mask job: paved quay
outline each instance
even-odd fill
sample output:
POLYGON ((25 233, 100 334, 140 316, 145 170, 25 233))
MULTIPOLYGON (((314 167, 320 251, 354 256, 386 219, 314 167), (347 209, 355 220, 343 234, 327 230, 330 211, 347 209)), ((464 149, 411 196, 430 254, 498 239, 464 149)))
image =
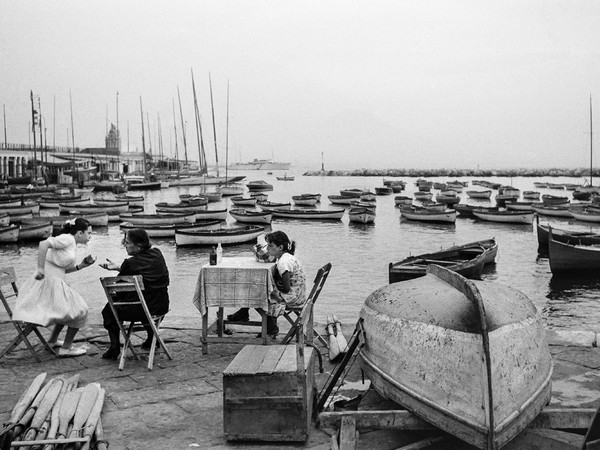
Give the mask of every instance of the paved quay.
MULTIPOLYGON (((98 381, 106 391, 106 398, 102 415, 103 425, 111 450, 128 449, 166 449, 215 448, 281 449, 288 448, 328 449, 334 430, 313 428, 306 443, 270 443, 228 442, 223 438, 222 407, 223 395, 222 372, 246 343, 260 343, 251 333, 236 333, 224 343, 210 343, 208 355, 202 355, 200 341, 201 329, 181 326, 165 327, 163 333, 174 359, 169 361, 163 353, 157 353, 153 372, 147 370, 145 361, 127 360, 124 371, 119 371, 117 362, 99 358, 109 342, 101 325, 86 327, 78 336, 80 343, 89 346, 87 355, 75 358, 57 358, 41 349, 42 363, 37 363, 24 347, 0 360, 0 422, 6 422, 14 405, 35 376, 46 371, 48 376, 80 374, 80 385, 98 381)), ((573 332, 548 332, 554 363, 552 406, 568 408, 597 408, 600 404, 600 351, 597 346, 598 333, 591 331, 573 332)), ((392 449, 419 439, 423 435, 389 430, 374 430, 361 433, 357 448, 366 449, 392 449)), ((352 367, 337 395, 350 398, 363 391, 360 371, 356 362, 352 367)), ((361 404, 361 409, 398 409, 395 405, 383 400, 371 389, 361 404)), ((326 350, 322 348, 324 367, 324 374, 316 374, 316 383, 320 390, 334 367, 327 359, 326 350)), ((0 323, 0 342, 7 342, 14 336, 15 330, 9 322, 0 323)), ((344 330, 348 337, 354 328, 353 324, 344 324, 344 330)), ((139 345, 144 336, 138 336, 134 342, 139 345)), ((322 330, 324 325, 318 323, 315 329, 322 330)))

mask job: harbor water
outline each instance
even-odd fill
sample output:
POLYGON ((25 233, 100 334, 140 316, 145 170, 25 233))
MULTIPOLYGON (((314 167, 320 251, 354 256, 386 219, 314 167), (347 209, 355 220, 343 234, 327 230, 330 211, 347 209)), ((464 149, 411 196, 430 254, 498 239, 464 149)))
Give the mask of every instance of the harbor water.
MULTIPOLYGON (((400 218, 400 212, 394 201, 394 195, 378 196, 375 223, 366 225, 350 223, 346 212, 342 220, 274 220, 266 230, 282 230, 298 243, 296 254, 304 265, 309 289, 319 267, 331 261, 332 270, 315 307, 315 320, 323 324, 328 314, 335 314, 344 323, 356 323, 363 301, 374 290, 388 283, 388 264, 413 255, 434 251, 454 245, 494 237, 500 245, 496 264, 486 269, 482 279, 512 286, 526 294, 540 311, 549 329, 600 330, 600 278, 553 277, 546 257, 538 255, 535 225, 493 223, 458 217, 455 224, 440 224, 413 222, 400 218)), ((201 316, 191 303, 200 268, 209 261, 210 247, 176 247, 174 239, 153 239, 153 244, 163 252, 171 273, 171 310, 164 325, 201 328, 201 316)), ((67 275, 67 279, 84 297, 90 307, 90 322, 101 323, 100 312, 106 301, 98 277, 115 275, 97 266, 108 258, 120 263, 127 256, 121 242, 122 235, 117 222, 106 227, 96 227, 87 248, 78 248, 80 258, 90 253, 98 257, 96 264, 84 270, 67 275)), ((381 177, 338 177, 304 176, 291 170, 286 173, 295 176, 295 181, 279 181, 280 172, 248 171, 244 182, 262 179, 273 185, 275 190, 267 192, 269 201, 290 202, 292 196, 304 193, 319 193, 323 196, 317 209, 337 209, 342 206, 330 204, 327 196, 346 188, 373 189, 384 184, 381 177)), ((36 268, 37 243, 0 246, 1 266, 15 266, 20 285, 36 268)), ((158 191, 139 192, 145 195, 145 211, 153 214, 155 202, 178 202, 180 194, 195 194, 201 192, 201 186, 172 187, 158 191)), ((559 178, 546 179, 493 177, 486 180, 514 186, 522 190, 534 190, 553 195, 571 196, 571 192, 534 188, 533 181, 551 181, 555 183, 581 183, 583 179, 559 178)), ((600 231, 600 225, 592 225, 569 219, 540 217, 541 223, 548 223, 559 228, 600 231)), ((223 247, 223 256, 251 254, 252 241, 245 244, 223 247)), ((491 202, 469 199, 463 191, 460 202, 485 206, 494 204, 493 192, 491 202)), ((413 196, 415 178, 403 178, 408 187, 401 195, 413 196)), ((208 207, 216 209, 230 206, 230 200, 226 197, 219 203, 211 203, 208 207)), ((52 210, 42 210, 44 215, 58 214, 52 210)), ((468 189, 484 189, 470 184, 468 189)), ((228 225, 236 222, 228 217, 228 225)), ((432 178, 431 181, 452 181, 432 178)), ((461 181, 473 181, 464 177, 461 181)), ((101 192, 101 196, 113 196, 101 192)))

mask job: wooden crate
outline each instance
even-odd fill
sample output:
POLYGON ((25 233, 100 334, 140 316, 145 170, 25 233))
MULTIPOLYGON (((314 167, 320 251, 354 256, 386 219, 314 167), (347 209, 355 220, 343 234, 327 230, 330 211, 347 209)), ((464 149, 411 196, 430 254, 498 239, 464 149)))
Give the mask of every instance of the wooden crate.
POLYGON ((227 440, 304 441, 308 436, 311 423, 311 414, 313 402, 315 355, 312 347, 304 347, 303 341, 302 344, 265 346, 257 345, 246 345, 223 372, 224 418, 224 433, 227 440), (297 371, 299 364, 302 369, 297 371))

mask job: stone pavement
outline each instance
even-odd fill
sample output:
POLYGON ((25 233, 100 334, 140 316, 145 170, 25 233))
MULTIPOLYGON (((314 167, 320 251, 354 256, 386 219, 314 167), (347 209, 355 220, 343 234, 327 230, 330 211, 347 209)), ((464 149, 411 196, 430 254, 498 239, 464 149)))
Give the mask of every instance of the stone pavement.
MULTIPOLYGON (((37 363, 25 349, 21 349, 0 360, 0 422, 6 422, 14 405, 35 376, 46 371, 48 376, 81 374, 80 385, 98 381, 107 391, 102 417, 104 428, 111 450, 130 449, 248 448, 253 449, 297 448, 326 449, 330 447, 330 437, 334 430, 312 429, 309 439, 304 444, 228 442, 222 436, 222 372, 245 343, 260 343, 251 333, 237 333, 225 343, 209 344, 209 355, 201 354, 200 329, 179 327, 165 328, 164 335, 174 358, 171 362, 163 353, 157 353, 153 372, 147 370, 145 361, 127 360, 124 371, 119 371, 117 362, 104 360, 99 357, 109 343, 101 326, 91 326, 77 336, 89 346, 88 355, 75 358, 56 358, 42 350, 43 363, 37 363)), ((597 335, 593 332, 549 332, 554 363, 552 406, 594 408, 600 406, 600 350, 596 347, 597 335)), ((400 445, 419 439, 419 435, 382 430, 376 430, 360 434, 358 449, 396 448, 400 445)), ((365 389, 356 363, 352 367, 337 394, 349 399, 365 389)), ((393 409, 398 407, 384 401, 371 390, 360 407, 368 409, 393 409)), ((326 355, 322 348, 325 373, 316 375, 317 387, 322 388, 333 368, 326 355)), ((0 323, 0 342, 7 342, 16 332, 9 323, 0 323)), ((353 329, 353 325, 345 325, 344 330, 349 335, 353 329)), ((134 342, 139 344, 144 336, 138 336, 134 342)), ((316 329, 323 330, 322 325, 317 325, 316 329)))

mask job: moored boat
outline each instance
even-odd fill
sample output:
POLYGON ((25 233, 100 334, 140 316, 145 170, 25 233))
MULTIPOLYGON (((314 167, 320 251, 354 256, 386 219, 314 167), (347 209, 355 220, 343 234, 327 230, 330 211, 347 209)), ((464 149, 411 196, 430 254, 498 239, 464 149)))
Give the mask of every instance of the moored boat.
POLYGON ((376 195, 381 196, 386 195, 390 195, 394 193, 393 189, 391 187, 385 186, 377 186, 379 187, 375 187, 375 191, 376 195))
POLYGON ((0 214, 6 213, 11 216, 15 216, 17 215, 30 213, 31 214, 38 214, 40 209, 40 205, 36 202, 24 202, 21 206, 6 206, 0 207, 0 214))
POLYGON ((329 198, 330 203, 334 204, 345 205, 349 205, 358 198, 360 198, 360 195, 359 197, 355 197, 339 195, 328 195, 328 200, 329 198))
POLYGON ((8 226, 4 226, 0 227, 0 243, 15 243, 18 241, 19 231, 19 225, 10 225, 8 226))
POLYGON ((407 205, 412 205, 412 198, 407 196, 396 196, 395 195, 394 200, 396 206, 407 205))
POLYGON ((256 198, 257 202, 266 201, 268 198, 268 194, 267 194, 263 192, 250 192, 249 194, 251 198, 256 198))
POLYGON ((409 207, 400 207, 400 214, 403 218, 414 221, 434 222, 455 223, 456 217, 456 211, 453 209, 449 209, 443 212, 433 211, 429 211, 423 208, 409 207))
POLYGON ((19 226, 19 230, 18 239, 22 241, 31 240, 36 240, 40 241, 52 236, 53 232, 53 224, 49 220, 44 223, 34 224, 23 224, 23 223, 19 226))
POLYGON ((592 210, 592 209, 584 207, 572 207, 568 209, 571 216, 577 220, 582 221, 589 222, 593 222, 597 223, 600 222, 600 212, 592 210))
POLYGON ((280 202, 259 201, 258 200, 257 205, 261 210, 266 211, 289 209, 291 208, 291 203, 287 202, 288 203, 280 202))
POLYGON ((363 369, 375 388, 383 397, 391 399, 431 424, 480 449, 498 449, 513 438, 535 418, 551 398, 552 361, 541 316, 528 298, 516 289, 496 283, 468 279, 433 264, 425 277, 385 286, 373 292, 366 300, 360 314, 364 331, 364 346, 359 354, 363 369))
POLYGON ((475 199, 490 199, 491 197, 492 191, 490 190, 467 190, 466 193, 468 197, 475 199))
POLYGON ((267 224, 271 223, 272 219, 272 213, 269 211, 257 211, 249 210, 242 208, 236 208, 229 210, 229 214, 237 221, 241 223, 258 223, 267 224))
POLYGON ((294 195, 296 196, 292 196, 292 200, 295 205, 302 206, 315 206, 316 204, 319 200, 317 196, 299 195, 294 195))
POLYGON ((153 225, 162 225, 183 224, 185 223, 192 224, 196 222, 196 215, 193 211, 189 213, 173 214, 160 214, 126 213, 120 214, 119 217, 120 221, 142 226, 153 225))
POLYGON ((51 198, 42 196, 39 202, 40 208, 54 208, 58 209, 60 204, 64 204, 73 206, 77 206, 90 205, 92 200, 89 198, 73 197, 75 198, 53 197, 51 198))
POLYGON ((520 201, 516 201, 506 202, 506 206, 505 204, 507 210, 520 211, 533 211, 533 206, 532 202, 520 201))
POLYGON ((222 208, 220 209, 208 209, 200 211, 196 211, 196 220, 218 220, 225 221, 227 217, 227 208, 222 208))
POLYGON ((271 211, 274 218, 296 219, 325 220, 340 220, 343 216, 345 212, 345 209, 329 210, 301 209, 281 209, 283 210, 273 209, 271 211))
POLYGON ((570 210, 569 206, 548 206, 541 204, 532 204, 533 211, 540 215, 550 216, 557 217, 573 217, 570 210))
POLYGON ((523 198, 527 200, 539 200, 540 198, 540 193, 536 191, 531 191, 527 190, 529 191, 523 191, 523 198))
POLYGON ((161 214, 166 213, 168 214, 177 213, 201 212, 206 210, 208 201, 208 200, 204 198, 202 202, 192 202, 184 203, 186 202, 174 203, 160 202, 155 204, 155 208, 157 213, 161 214))
POLYGON ((254 240, 261 234, 264 233, 264 227, 258 226, 244 226, 246 227, 228 228, 223 228, 219 230, 212 230, 200 231, 196 230, 192 231, 180 230, 176 230, 175 237, 176 245, 181 246, 189 246, 216 245, 220 243, 223 245, 228 245, 242 243, 254 240))
POLYGON ((244 187, 240 185, 222 185, 222 186, 217 187, 216 192, 221 194, 222 197, 235 196, 242 195, 244 192, 244 187))
POLYGON ((6 213, 0 213, 0 226, 8 226, 10 222, 10 215, 6 213))
POLYGON ((232 204, 236 206, 255 206, 257 202, 257 199, 253 197, 233 196, 231 199, 232 204))
MULTIPOLYGON (((128 202, 130 206, 144 206, 144 196, 142 195, 120 194, 116 194, 115 197, 117 201, 126 201, 128 202)), ((99 199, 95 199, 94 202, 99 204, 99 199)), ((106 199, 103 200, 106 201, 106 199)))
POLYGON ((578 231, 554 228, 549 225, 544 225, 540 224, 538 219, 537 224, 537 229, 538 249, 547 252, 549 244, 550 228, 552 231, 552 236, 555 241, 566 243, 573 245, 600 245, 600 233, 597 233, 589 231, 578 231))
POLYGON ((472 211, 475 217, 481 220, 499 223, 529 224, 532 224, 534 213, 531 211, 521 211, 499 210, 483 208, 476 208, 472 211))
POLYGON ((247 183, 246 184, 247 189, 252 192, 257 191, 272 191, 274 186, 270 184, 263 180, 254 180, 256 181, 251 181, 247 183))
POLYGON ((468 278, 479 278, 482 272, 484 265, 494 262, 498 251, 498 245, 494 238, 454 246, 439 251, 418 255, 408 257, 401 261, 394 263, 390 263, 388 268, 389 276, 389 283, 393 283, 415 278, 425 276, 426 272, 426 267, 432 264, 439 265, 458 273, 468 278))
POLYGON ((168 225, 146 225, 134 224, 130 222, 123 222, 119 225, 121 230, 125 231, 137 228, 145 229, 149 237, 159 237, 163 238, 174 237, 176 230, 215 230, 221 228, 221 221, 217 220, 207 220, 205 221, 197 221, 194 223, 174 224, 168 225))
POLYGON ((129 204, 126 202, 120 202, 109 205, 104 206, 98 205, 88 205, 72 206, 65 204, 59 204, 59 211, 62 213, 70 213, 74 215, 78 215, 80 214, 84 215, 96 213, 106 213, 110 216, 128 212, 130 208, 129 204))
POLYGON ((418 191, 413 194, 416 200, 422 201, 425 200, 431 200, 433 197, 433 193, 432 193, 428 191, 426 192, 422 191, 418 191))
POLYGON ((353 188, 348 188, 340 190, 340 195, 347 197, 351 197, 360 198, 360 196, 364 191, 365 193, 365 189, 353 188))
POLYGON ((372 223, 375 221, 376 213, 374 209, 367 207, 362 207, 352 206, 349 211, 349 221, 351 222, 367 224, 368 223, 372 223))
POLYGON ((548 245, 549 265, 553 275, 560 274, 589 274, 597 276, 600 266, 600 245, 574 245, 570 243, 559 242, 553 238, 553 231, 551 227, 549 230, 548 245))

